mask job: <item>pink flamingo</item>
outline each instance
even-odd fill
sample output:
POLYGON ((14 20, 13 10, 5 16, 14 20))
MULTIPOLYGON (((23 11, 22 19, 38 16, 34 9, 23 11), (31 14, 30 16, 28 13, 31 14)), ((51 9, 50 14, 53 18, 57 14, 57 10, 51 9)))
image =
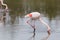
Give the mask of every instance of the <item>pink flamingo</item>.
POLYGON ((46 25, 48 34, 50 35, 51 31, 51 29, 48 24, 43 21, 40 16, 40 13, 38 12, 34 12, 30 13, 26 15, 25 14, 25 18, 29 18, 27 21, 27 22, 34 30, 35 33, 35 24, 33 25, 30 23, 29 22, 31 19, 33 22, 33 19, 35 23, 35 20, 39 20, 40 21, 44 24, 46 25))

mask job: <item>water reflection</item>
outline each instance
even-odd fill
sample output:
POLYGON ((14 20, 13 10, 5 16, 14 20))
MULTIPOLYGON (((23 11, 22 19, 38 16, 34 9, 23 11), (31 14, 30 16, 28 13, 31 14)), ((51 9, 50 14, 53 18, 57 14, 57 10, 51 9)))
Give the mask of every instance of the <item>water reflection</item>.
POLYGON ((35 33, 33 33, 33 35, 27 40, 35 40, 35 33))
POLYGON ((51 34, 49 35, 48 35, 42 38, 41 40, 48 40, 48 38, 49 38, 51 34))
POLYGON ((7 22, 10 21, 9 10, 1 9, 0 10, 0 17, 1 21, 0 19, 1 23, 5 24, 9 23, 7 22))
MULTIPOLYGON (((60 20, 57 23, 59 23, 58 25, 58 28, 55 28, 57 25, 55 25, 55 21, 54 20, 51 22, 52 25, 52 29, 54 28, 54 30, 56 30, 55 32, 52 30, 53 32, 52 31, 50 35, 47 35, 47 33, 44 32, 44 31, 47 31, 45 29, 44 26, 42 26, 41 24, 39 24, 39 22, 37 23, 38 26, 37 25, 36 32, 34 33, 32 32, 32 28, 31 27, 29 27, 29 25, 26 25, 24 22, 26 19, 23 18, 20 18, 20 20, 19 21, 21 21, 19 25, 17 25, 15 24, 15 25, 8 25, 8 24, 5 26, 2 24, 0 25, 0 34, 2 36, 2 38, 0 37, 1 40, 5 40, 6 39, 6 40, 60 40, 59 36, 60 37, 60 33, 56 33, 56 31, 59 31, 60 32, 59 28, 60 29, 59 24, 60 24, 60 20), (32 33, 30 33, 31 31, 32 33), (41 30, 43 30, 41 31, 41 30), (54 21, 54 22, 53 21, 54 21), (40 25, 40 26, 39 26, 40 25), (55 26, 54 25, 55 25, 55 26), (4 39, 3 39, 4 38, 4 39)), ((43 18, 46 21, 44 18, 46 17, 43 18)), ((47 20, 48 21, 48 20, 47 20)))

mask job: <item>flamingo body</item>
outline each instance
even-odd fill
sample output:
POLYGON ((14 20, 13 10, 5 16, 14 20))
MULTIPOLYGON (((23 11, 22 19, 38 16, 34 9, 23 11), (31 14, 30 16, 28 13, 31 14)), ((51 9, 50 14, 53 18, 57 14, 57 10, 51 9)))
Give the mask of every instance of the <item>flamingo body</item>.
POLYGON ((32 19, 38 19, 40 17, 40 13, 38 12, 33 12, 31 13, 26 15, 25 17, 28 17, 32 19))

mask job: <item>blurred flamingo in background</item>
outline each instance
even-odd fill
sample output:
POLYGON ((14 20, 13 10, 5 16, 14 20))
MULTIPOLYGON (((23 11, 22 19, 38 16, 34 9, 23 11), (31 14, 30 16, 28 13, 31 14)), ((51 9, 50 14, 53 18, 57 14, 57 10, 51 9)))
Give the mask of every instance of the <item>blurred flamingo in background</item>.
MULTIPOLYGON (((0 0, 1 5, 6 6, 5 10, 3 10, 3 12, 7 12, 8 10, 7 11, 8 7, 7 4, 4 3, 4 0, 0 0)), ((6 17, 7 16, 3 16, 7 14, 7 13, 3 14, 0 16, 0 18, 1 24, 3 21, 6 17)), ((0 11, 1 11, 1 10, 0 9, 0 11)))
POLYGON ((8 8, 7 4, 4 4, 3 1, 4 0, 0 0, 1 4, 7 7, 4 9, 8 9, 8 8))
POLYGON ((29 22, 30 20, 34 21, 34 24, 36 20, 38 20, 42 22, 42 23, 46 25, 48 34, 50 35, 51 31, 51 29, 48 24, 43 21, 40 16, 40 13, 38 12, 31 12, 33 13, 28 13, 30 14, 25 15, 25 18, 30 18, 28 19, 27 19, 27 23, 34 29, 34 33, 35 31, 36 27, 35 29, 35 24, 33 25, 30 23, 29 22))

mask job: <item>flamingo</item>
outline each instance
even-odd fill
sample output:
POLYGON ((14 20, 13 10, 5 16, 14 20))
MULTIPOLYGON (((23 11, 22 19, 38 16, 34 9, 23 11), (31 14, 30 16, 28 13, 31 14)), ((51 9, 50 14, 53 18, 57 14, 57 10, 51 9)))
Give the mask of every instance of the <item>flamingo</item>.
POLYGON ((36 20, 38 20, 44 24, 45 24, 47 28, 47 32, 50 36, 51 30, 51 29, 49 25, 45 22, 44 22, 40 16, 40 13, 38 12, 32 12, 30 13, 26 15, 25 14, 25 18, 30 18, 26 20, 28 21, 25 21, 35 30, 32 32, 35 32, 36 27, 35 29, 35 24, 33 25, 30 23, 29 22, 30 20, 34 21, 34 24, 36 20))
MULTIPOLYGON (((8 9, 7 11, 8 7, 7 4, 4 3, 4 0, 0 0, 2 6, 3 5, 7 7, 5 8, 7 13, 8 9)), ((0 21, 4 21, 3 20, 5 17, 6 16, 1 16, 0 19, 0 21)), ((5 12, 5 14, 6 14, 6 13, 5 12)))
POLYGON ((7 4, 4 4, 3 1, 4 0, 0 0, 1 4, 7 7, 4 9, 8 9, 8 8, 7 4))

